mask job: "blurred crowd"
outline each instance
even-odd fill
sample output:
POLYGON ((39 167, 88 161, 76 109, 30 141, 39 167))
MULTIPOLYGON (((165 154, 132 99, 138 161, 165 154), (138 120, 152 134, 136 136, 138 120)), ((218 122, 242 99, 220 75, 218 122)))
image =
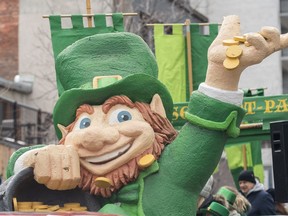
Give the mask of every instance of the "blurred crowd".
POLYGON ((213 176, 210 177, 205 186, 202 190, 199 196, 198 201, 198 209, 197 216, 245 216, 268 215, 288 215, 288 211, 286 208, 284 203, 280 203, 275 200, 275 191, 273 188, 265 189, 263 184, 259 180, 256 176, 255 178, 253 171, 244 170, 240 174, 238 180, 239 188, 240 190, 230 186, 222 186, 216 193, 212 194, 213 184, 213 176))

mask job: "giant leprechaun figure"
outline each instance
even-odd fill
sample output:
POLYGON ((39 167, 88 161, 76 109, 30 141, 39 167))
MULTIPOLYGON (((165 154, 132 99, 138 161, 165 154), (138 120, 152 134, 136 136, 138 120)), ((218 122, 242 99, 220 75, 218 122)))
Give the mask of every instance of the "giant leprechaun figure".
POLYGON ((195 215, 198 195, 218 163, 228 135, 235 138, 239 133, 239 125, 245 113, 240 107, 243 95, 238 89, 238 81, 243 70, 248 66, 259 63, 266 57, 276 51, 288 46, 288 35, 280 35, 279 31, 272 27, 264 27, 257 33, 250 33, 245 36, 250 46, 241 45, 243 50, 238 67, 229 70, 223 66, 226 48, 221 41, 240 35, 240 20, 235 15, 225 17, 218 35, 208 50, 208 65, 206 81, 200 85, 199 90, 192 93, 186 115, 187 122, 178 134, 170 124, 173 105, 171 97, 164 85, 157 78, 157 66, 154 56, 140 37, 130 33, 117 33, 99 34, 81 39, 63 50, 56 59, 57 76, 64 91, 59 93, 60 97, 55 106, 53 118, 60 141, 58 145, 24 148, 13 154, 10 160, 8 175, 13 175, 27 167, 33 167, 35 180, 52 190, 66 190, 79 187, 102 199, 100 212, 131 216, 136 215, 156 216, 165 215, 195 215))

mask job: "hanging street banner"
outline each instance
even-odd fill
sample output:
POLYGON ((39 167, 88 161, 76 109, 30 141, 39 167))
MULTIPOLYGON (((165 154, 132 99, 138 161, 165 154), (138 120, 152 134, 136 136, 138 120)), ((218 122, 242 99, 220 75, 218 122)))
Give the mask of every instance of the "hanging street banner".
MULTIPOLYGON (((284 120, 288 120, 288 94, 273 96, 265 96, 245 97, 242 106, 242 108, 246 110, 246 114, 242 122, 240 136, 237 138, 232 138, 228 140, 228 144, 233 143, 245 142, 255 140, 270 140, 270 122, 272 122, 284 120), (256 125, 253 128, 253 124, 256 125)), ((175 103, 174 106, 173 117, 172 122, 174 127, 178 128, 182 127, 185 123, 184 114, 189 104, 186 103, 175 103)))
POLYGON ((185 39, 183 33, 183 26, 175 24, 171 26, 172 28, 172 34, 165 34, 163 24, 159 24, 154 26, 154 32, 155 54, 158 66, 158 78, 168 89, 172 97, 174 102, 178 102, 187 101, 186 94, 186 72, 185 39))

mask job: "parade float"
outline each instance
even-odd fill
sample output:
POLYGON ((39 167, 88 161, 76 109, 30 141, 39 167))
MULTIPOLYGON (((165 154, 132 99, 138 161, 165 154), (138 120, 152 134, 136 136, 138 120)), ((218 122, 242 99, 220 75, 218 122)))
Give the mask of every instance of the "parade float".
MULTIPOLYGON (((138 36, 124 31, 123 22, 124 13, 108 14, 71 15, 72 29, 61 29, 61 15, 53 15, 49 16, 59 98, 54 108, 53 117, 55 128, 60 143, 56 145, 36 145, 19 149, 11 157, 8 168, 8 178, 0 187, 0 211, 7 212, 13 211, 43 213, 58 211, 65 212, 79 211, 83 214, 105 215, 195 215, 198 195, 217 165, 226 144, 253 140, 266 139, 270 136, 268 122, 277 119, 287 119, 279 115, 287 111, 285 96, 246 98, 241 109, 242 93, 237 90, 239 78, 243 70, 248 66, 259 63, 267 56, 287 46, 287 39, 274 28, 265 27, 257 36, 253 35, 241 36, 239 18, 233 15, 225 17, 218 34, 218 24, 204 24, 210 26, 213 37, 200 46, 202 51, 210 56, 201 63, 193 54, 194 46, 202 43, 190 39, 199 35, 199 24, 192 24, 188 21, 182 25, 174 25, 173 29, 181 43, 187 45, 188 67, 188 78, 179 72, 186 71, 185 59, 177 61, 181 70, 175 70, 177 79, 188 84, 189 89, 178 84, 179 91, 169 90, 172 80, 160 81, 165 77, 160 68, 158 80, 158 65, 165 64, 161 60, 157 61, 147 44, 138 36), (83 27, 83 17, 94 19, 95 26, 83 27), (106 16, 111 16, 113 26, 106 26, 106 16), (186 26, 186 43, 180 31, 186 26), (230 48, 235 45, 242 48, 240 53, 230 48), (196 70, 192 72, 193 65, 199 66, 200 74, 196 70), (232 103, 226 96, 233 95, 232 103), (232 54, 227 54, 226 50, 230 50, 232 54)), ((156 24, 155 33, 163 31, 160 26, 156 24)), ((155 54, 159 57, 160 48, 155 54)))

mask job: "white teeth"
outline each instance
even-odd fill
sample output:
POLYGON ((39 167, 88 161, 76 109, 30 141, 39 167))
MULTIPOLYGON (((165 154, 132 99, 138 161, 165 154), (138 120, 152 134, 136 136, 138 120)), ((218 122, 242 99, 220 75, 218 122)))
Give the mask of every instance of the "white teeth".
POLYGON ((122 155, 128 151, 128 150, 131 146, 131 144, 124 146, 114 151, 98 157, 97 156, 95 157, 87 157, 85 160, 90 163, 104 163, 112 160, 122 155))

